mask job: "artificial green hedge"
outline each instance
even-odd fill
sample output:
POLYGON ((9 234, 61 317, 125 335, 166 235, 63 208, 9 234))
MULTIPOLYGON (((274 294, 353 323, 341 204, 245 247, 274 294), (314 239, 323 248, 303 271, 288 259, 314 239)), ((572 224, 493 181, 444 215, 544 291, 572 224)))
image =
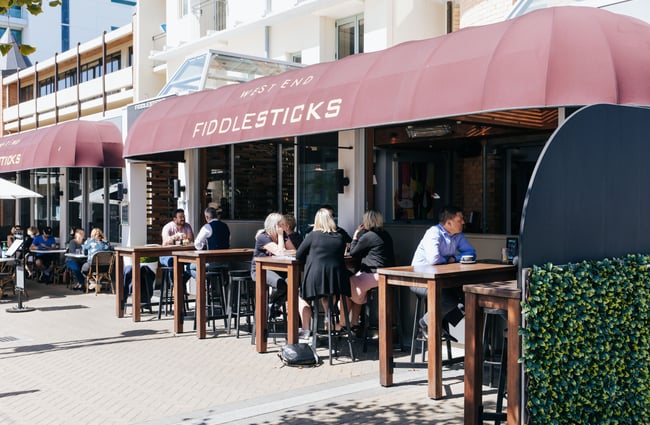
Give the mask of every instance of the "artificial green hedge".
POLYGON ((523 361, 527 379, 527 394, 526 415, 528 424, 650 424, 650 275, 647 266, 650 262, 650 257, 645 255, 629 255, 625 258, 597 261, 588 261, 559 267, 551 264, 532 268, 527 290, 527 297, 522 307, 525 323, 522 333, 523 361))

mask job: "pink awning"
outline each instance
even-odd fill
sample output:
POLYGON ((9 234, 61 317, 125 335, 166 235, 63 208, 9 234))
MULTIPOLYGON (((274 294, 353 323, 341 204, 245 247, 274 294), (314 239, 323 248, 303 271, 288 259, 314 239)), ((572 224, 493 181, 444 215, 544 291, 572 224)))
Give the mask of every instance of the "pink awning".
POLYGON ((503 110, 586 105, 600 103, 650 105, 650 25, 633 18, 590 7, 559 7, 539 10, 509 21, 478 27, 471 27, 436 38, 405 43, 382 51, 351 56, 339 61, 318 64, 249 82, 162 100, 141 115, 129 131, 125 148, 125 157, 129 157, 237 142, 261 140, 503 110))
POLYGON ((122 136, 120 131, 113 123, 76 120, 24 132, 0 138, 0 173, 42 168, 69 167, 124 167, 122 136))

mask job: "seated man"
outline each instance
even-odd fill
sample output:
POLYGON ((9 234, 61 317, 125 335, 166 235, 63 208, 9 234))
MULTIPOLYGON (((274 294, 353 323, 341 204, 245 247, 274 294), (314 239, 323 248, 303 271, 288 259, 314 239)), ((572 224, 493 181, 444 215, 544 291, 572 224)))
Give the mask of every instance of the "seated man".
MULTIPOLYGON (((467 240, 462 232, 465 224, 462 211, 456 207, 448 206, 443 208, 439 215, 439 224, 428 229, 417 247, 411 265, 433 265, 457 262, 464 255, 476 256, 476 251, 467 240)), ((454 326, 462 319, 464 314, 458 305, 462 303, 462 292, 456 288, 442 289, 441 317, 454 326)), ((423 336, 427 337, 428 319, 428 312, 419 321, 423 336)), ((427 288, 410 288, 413 292, 421 296, 426 296, 427 288)))
POLYGON ((52 274, 53 264, 57 257, 57 254, 50 254, 46 253, 48 250, 57 249, 58 245, 54 236, 53 237, 51 227, 47 226, 43 228, 42 233, 34 237, 30 250, 36 250, 40 251, 35 254, 35 269, 41 273, 39 280, 40 282, 51 283, 52 279, 52 274))

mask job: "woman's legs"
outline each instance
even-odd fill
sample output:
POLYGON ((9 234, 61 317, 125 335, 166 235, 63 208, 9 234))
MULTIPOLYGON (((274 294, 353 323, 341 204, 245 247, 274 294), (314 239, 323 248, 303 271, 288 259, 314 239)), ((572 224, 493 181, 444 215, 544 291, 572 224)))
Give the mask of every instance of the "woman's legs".
MULTIPOLYGON (((366 273, 360 272, 350 277, 351 297, 345 297, 348 304, 348 310, 350 313, 350 322, 351 326, 355 326, 359 325, 361 309, 367 300, 367 294, 369 290, 378 286, 378 275, 375 273, 366 273)), ((341 322, 342 327, 346 323, 342 315, 341 322)))
POLYGON ((301 297, 299 297, 299 312, 301 323, 301 329, 305 331, 309 332, 310 328, 310 325, 312 317, 312 312, 310 304, 305 300, 301 297))

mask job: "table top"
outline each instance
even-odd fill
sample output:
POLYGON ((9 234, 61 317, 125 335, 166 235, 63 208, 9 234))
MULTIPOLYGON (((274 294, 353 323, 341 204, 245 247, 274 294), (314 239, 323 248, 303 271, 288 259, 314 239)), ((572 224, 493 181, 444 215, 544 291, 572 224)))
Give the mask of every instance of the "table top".
MULTIPOLYGON (((175 250, 170 253, 174 256, 195 258, 202 257, 210 257, 222 255, 225 256, 234 255, 232 254, 252 255, 254 251, 252 248, 232 248, 228 249, 204 250, 175 250)), ((179 246, 178 248, 183 248, 179 246)))
POLYGON ((463 288, 464 292, 490 296, 495 296, 503 298, 520 298, 521 294, 521 289, 517 287, 517 280, 510 280, 508 281, 499 281, 487 283, 465 285, 463 288))
POLYGON ((135 252, 146 254, 153 256, 156 254, 170 255, 171 251, 194 251, 195 249, 194 245, 188 245, 184 246, 176 245, 170 245, 150 244, 152 245, 134 246, 128 246, 126 247, 122 246, 114 248, 115 252, 122 254, 132 254, 135 252))
POLYGON ((297 263, 302 263, 294 257, 295 256, 260 256, 253 259, 258 263, 286 264, 286 265, 297 263))
POLYGON ((66 257, 76 259, 87 259, 87 255, 74 253, 67 252, 65 255, 66 257))
POLYGON ((10 262, 16 261, 16 258, 12 256, 8 257, 0 257, 0 261, 1 263, 10 262))
POLYGON ((30 252, 35 253, 41 253, 45 254, 52 253, 50 254, 56 253, 60 253, 58 254, 64 253, 68 250, 60 248, 62 249, 30 249, 30 252))
POLYGON ((429 279, 434 279, 441 276, 452 276, 458 274, 466 274, 479 273, 492 270, 502 270, 515 269, 515 265, 507 264, 484 263, 478 262, 466 264, 460 263, 451 263, 436 265, 401 266, 388 268, 380 268, 377 272, 382 275, 429 279))

